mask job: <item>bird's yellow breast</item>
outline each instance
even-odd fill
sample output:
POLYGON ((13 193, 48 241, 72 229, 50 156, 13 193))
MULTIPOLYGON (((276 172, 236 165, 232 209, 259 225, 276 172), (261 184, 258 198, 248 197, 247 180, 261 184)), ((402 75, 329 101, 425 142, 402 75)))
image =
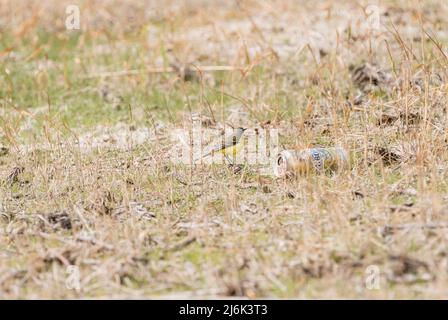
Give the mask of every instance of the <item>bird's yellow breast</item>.
POLYGON ((239 151, 243 148, 243 145, 242 140, 244 139, 240 139, 240 140, 236 145, 220 150, 221 153, 227 156, 231 157, 235 157, 239 151))

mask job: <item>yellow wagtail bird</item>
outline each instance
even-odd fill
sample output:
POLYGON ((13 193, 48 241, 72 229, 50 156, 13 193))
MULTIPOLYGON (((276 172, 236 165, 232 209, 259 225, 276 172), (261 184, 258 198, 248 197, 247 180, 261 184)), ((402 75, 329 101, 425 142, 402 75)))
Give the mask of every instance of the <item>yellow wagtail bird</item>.
POLYGON ((233 165, 233 162, 229 159, 229 155, 230 157, 235 158, 237 154, 244 145, 241 141, 241 136, 242 138, 244 132, 247 128, 238 127, 237 129, 234 129, 233 133, 225 138, 221 142, 209 147, 202 157, 203 158, 215 153, 220 152, 224 155, 229 162, 233 165))

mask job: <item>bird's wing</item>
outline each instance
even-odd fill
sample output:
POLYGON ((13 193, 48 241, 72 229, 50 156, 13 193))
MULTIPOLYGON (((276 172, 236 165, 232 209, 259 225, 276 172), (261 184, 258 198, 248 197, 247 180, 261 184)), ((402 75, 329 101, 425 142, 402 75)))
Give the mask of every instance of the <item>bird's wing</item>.
POLYGON ((233 134, 229 136, 224 140, 224 142, 222 137, 209 146, 204 153, 203 157, 205 157, 215 152, 217 152, 227 148, 235 145, 238 141, 239 140, 236 134, 233 134))
POLYGON ((221 150, 227 148, 224 146, 226 145, 222 143, 222 140, 221 142, 214 144, 213 144, 205 149, 203 157, 205 157, 213 153, 221 150))
POLYGON ((233 134, 229 136, 228 136, 225 141, 223 147, 223 149, 233 146, 237 144, 239 140, 239 136, 238 138, 237 134, 233 134))

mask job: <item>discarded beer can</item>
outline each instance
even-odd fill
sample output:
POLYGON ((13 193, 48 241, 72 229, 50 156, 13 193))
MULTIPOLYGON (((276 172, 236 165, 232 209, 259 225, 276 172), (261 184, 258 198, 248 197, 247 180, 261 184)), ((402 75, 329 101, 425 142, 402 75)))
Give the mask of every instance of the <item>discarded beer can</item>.
POLYGON ((298 175, 316 172, 335 171, 344 170, 349 168, 349 157, 347 152, 344 148, 336 147, 334 148, 314 148, 303 150, 284 150, 278 154, 274 167, 274 174, 278 177, 283 177, 298 174, 298 175))

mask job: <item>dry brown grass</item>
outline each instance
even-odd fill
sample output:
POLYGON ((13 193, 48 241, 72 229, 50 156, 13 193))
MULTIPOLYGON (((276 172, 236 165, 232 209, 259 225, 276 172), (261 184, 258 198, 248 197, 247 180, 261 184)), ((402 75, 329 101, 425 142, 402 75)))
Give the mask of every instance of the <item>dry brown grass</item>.
POLYGON ((77 1, 2 1, 0 8, 0 143, 0 298, 198 297, 355 298, 447 298, 448 259, 447 125, 447 7, 444 1, 381 1, 373 3, 381 8, 381 30, 372 30, 365 26, 367 1, 209 1, 81 1, 81 32, 67 31, 64 26, 66 4, 77 1), (282 148, 341 145, 351 151, 352 170, 333 175, 314 175, 283 180, 261 175, 250 165, 236 175, 224 165, 187 167, 170 163, 167 152, 174 144, 168 132, 183 125, 191 110, 215 117, 218 126, 225 124, 279 129, 282 148), (230 66, 237 70, 198 73, 156 72, 144 71, 185 65, 230 66), (71 264, 80 267, 81 291, 66 289, 66 270, 71 264), (378 291, 366 288, 366 268, 377 265, 381 271, 378 291), (139 74, 103 76, 106 71, 143 70, 139 74))

